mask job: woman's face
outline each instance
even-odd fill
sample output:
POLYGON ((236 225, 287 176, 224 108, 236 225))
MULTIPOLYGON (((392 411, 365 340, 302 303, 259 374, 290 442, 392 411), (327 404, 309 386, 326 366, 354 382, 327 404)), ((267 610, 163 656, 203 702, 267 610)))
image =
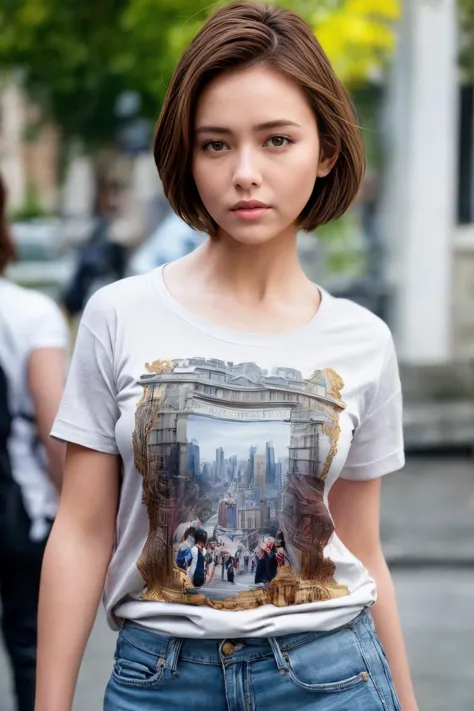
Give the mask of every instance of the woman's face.
POLYGON ((260 64, 253 67, 221 74, 206 87, 199 99, 196 110, 193 158, 193 174, 202 202, 218 226, 220 235, 225 234, 243 244, 263 244, 288 231, 294 231, 297 218, 311 196, 316 178, 328 174, 334 161, 321 156, 320 144, 316 120, 313 112, 299 87, 276 71, 260 64))

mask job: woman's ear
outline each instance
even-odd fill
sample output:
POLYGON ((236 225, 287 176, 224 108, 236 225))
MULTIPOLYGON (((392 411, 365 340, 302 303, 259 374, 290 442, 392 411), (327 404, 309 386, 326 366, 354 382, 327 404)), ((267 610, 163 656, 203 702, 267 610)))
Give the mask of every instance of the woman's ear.
POLYGON ((334 166, 337 161, 339 153, 337 152, 330 156, 325 157, 323 153, 321 154, 320 159, 318 163, 317 176, 319 178, 326 177, 330 172, 334 166))

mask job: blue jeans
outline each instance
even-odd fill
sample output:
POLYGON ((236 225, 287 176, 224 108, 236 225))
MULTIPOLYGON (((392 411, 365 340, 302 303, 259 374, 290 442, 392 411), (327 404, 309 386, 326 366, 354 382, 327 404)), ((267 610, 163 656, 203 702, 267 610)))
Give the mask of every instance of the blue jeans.
POLYGON ((270 638, 248 638, 240 640, 204 640, 176 638, 155 633, 131 623, 125 624, 118 637, 113 672, 105 693, 104 711, 284 711, 401 711, 385 655, 375 631, 370 611, 365 608, 355 620, 331 632, 309 632, 270 638))

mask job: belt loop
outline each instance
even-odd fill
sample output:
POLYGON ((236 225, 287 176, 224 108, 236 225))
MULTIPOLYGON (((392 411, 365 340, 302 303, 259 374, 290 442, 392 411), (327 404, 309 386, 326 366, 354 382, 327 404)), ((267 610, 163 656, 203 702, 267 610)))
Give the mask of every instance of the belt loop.
POLYGON ((166 666, 170 669, 173 674, 177 674, 177 667, 180 653, 183 642, 183 638, 171 637, 169 641, 168 646, 166 652, 166 666))
POLYGON ((275 637, 269 637, 268 640, 271 646, 275 659, 279 671, 284 673, 289 671, 288 665, 284 657, 278 642, 275 637))

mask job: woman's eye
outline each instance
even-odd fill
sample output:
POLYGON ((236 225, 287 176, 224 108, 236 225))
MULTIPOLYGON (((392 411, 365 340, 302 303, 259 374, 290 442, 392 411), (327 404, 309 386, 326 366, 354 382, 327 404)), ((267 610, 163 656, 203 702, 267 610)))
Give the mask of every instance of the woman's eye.
POLYGON ((267 141, 270 142, 273 147, 282 147, 287 144, 291 143, 291 140, 286 137, 282 136, 273 136, 267 141))
POLYGON ((212 141, 205 144, 204 144, 203 148, 205 151, 214 152, 221 152, 225 146, 226 145, 222 142, 218 141, 212 141))

